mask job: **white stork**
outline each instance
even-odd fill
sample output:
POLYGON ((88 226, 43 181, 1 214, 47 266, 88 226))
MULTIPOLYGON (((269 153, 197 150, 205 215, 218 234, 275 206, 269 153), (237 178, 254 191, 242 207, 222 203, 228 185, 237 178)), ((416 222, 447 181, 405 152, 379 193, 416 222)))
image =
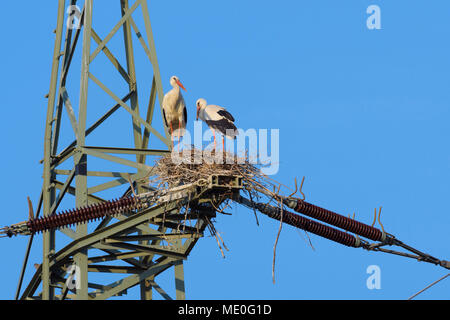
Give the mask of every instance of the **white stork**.
POLYGON ((187 119, 187 114, 186 105, 180 89, 181 88, 186 91, 183 85, 180 81, 178 77, 174 76, 170 78, 170 84, 172 85, 173 89, 168 92, 164 97, 162 104, 164 121, 167 128, 170 128, 171 137, 173 147, 173 139, 174 127, 178 132, 178 141, 184 135, 184 131, 186 127, 187 119))
POLYGON ((214 149, 216 149, 216 143, 215 130, 219 131, 222 135, 222 143, 223 149, 225 152, 224 141, 223 135, 231 139, 235 139, 238 134, 238 131, 234 123, 235 119, 225 108, 215 105, 207 105, 206 99, 199 99, 196 104, 197 104, 197 122, 199 118, 206 123, 213 132, 214 138, 214 149))

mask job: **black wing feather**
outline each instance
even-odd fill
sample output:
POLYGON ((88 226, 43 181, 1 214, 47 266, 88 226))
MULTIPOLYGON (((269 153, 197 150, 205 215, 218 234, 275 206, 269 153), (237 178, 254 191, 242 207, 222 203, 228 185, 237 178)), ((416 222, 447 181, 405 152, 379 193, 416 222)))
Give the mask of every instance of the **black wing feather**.
POLYGON ((238 135, 238 131, 235 125, 230 121, 226 119, 220 119, 222 120, 215 121, 211 120, 207 120, 206 122, 209 127, 214 129, 218 131, 222 134, 233 138, 237 136, 238 135))
POLYGON ((169 127, 169 125, 167 121, 165 110, 163 108, 163 116, 166 127, 169 127))
POLYGON ((217 112, 219 113, 218 114, 224 117, 228 120, 234 122, 235 122, 235 121, 234 117, 227 111, 225 110, 221 110, 217 112))

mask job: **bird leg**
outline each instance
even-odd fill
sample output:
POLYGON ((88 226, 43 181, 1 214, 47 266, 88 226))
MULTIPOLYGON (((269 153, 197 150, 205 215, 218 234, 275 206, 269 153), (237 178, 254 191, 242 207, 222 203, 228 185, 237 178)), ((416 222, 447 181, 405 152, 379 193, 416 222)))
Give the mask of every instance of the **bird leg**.
POLYGON ((220 161, 224 161, 221 163, 226 163, 226 158, 225 160, 226 155, 225 146, 225 138, 223 134, 222 137, 222 149, 223 147, 222 151, 223 149, 222 154, 222 160, 220 161))
POLYGON ((173 129, 172 122, 170 122, 170 126, 171 132, 170 131, 171 135, 172 149, 172 151, 174 147, 173 136, 173 129))
POLYGON ((216 152, 216 141, 215 130, 213 129, 214 143, 214 152, 216 152))
POLYGON ((180 147, 181 133, 181 121, 179 121, 178 137, 178 152, 180 151, 180 147))

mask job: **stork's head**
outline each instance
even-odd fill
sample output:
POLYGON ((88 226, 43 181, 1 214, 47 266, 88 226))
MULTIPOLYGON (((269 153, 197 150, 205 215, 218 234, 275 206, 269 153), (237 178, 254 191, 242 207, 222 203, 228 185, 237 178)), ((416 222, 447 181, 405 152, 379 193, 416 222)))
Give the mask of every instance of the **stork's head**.
POLYGON ((170 83, 172 86, 173 87, 179 86, 180 87, 184 90, 187 91, 177 76, 172 76, 170 80, 170 83))
POLYGON ((197 119, 196 119, 198 122, 199 114, 199 113, 201 109, 202 108, 206 107, 207 103, 205 99, 201 98, 202 99, 197 100, 196 104, 197 108, 197 119))

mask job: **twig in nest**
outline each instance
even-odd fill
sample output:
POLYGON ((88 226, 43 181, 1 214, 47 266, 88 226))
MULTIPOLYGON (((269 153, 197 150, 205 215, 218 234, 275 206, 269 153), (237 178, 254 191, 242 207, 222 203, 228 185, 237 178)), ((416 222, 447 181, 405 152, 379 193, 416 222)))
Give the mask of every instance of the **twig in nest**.
POLYGON ((278 198, 279 194, 279 193, 281 186, 280 184, 278 187, 278 190, 275 190, 275 185, 274 187, 274 191, 270 194, 272 195, 268 202, 266 203, 264 209, 268 208, 267 207, 267 205, 269 205, 272 200, 277 196, 278 198))
POLYGON ((310 237, 309 236, 308 232, 305 231, 305 235, 306 234, 310 245, 313 251, 315 251, 315 249, 313 245, 310 237))
POLYGON ((135 198, 137 195, 134 188, 133 184, 131 180, 131 176, 132 175, 128 174, 128 179, 127 179, 130 185, 131 190, 135 198))
POLYGON ((276 253, 276 249, 281 232, 282 228, 283 220, 283 204, 280 200, 280 207, 281 211, 280 220, 280 224, 278 232, 274 246, 273 257, 272 274, 273 284, 275 284, 275 267, 276 253))
POLYGON ((197 233, 197 234, 200 233, 200 219, 197 219, 197 221, 195 225, 197 233))
POLYGON ((273 181, 274 183, 284 187, 287 189, 292 191, 292 189, 286 185, 283 184, 277 181, 262 173, 258 173, 258 175, 260 175, 264 177, 266 179, 273 181))
POLYGON ((229 250, 225 244, 225 243, 218 230, 215 228, 215 231, 217 235, 220 239, 222 243, 222 245, 228 252, 229 250))
POLYGON ((163 228, 164 232, 163 231, 163 236, 165 236, 166 230, 165 225, 166 215, 168 204, 169 203, 166 203, 164 209, 162 221, 162 223, 161 227, 163 228))
MULTIPOLYGON (((218 233, 216 229, 209 219, 206 216, 206 219, 208 223, 208 227, 210 231, 210 232, 215 238, 217 242, 221 253, 223 258, 225 258, 224 251, 223 253, 222 247, 219 240, 218 235, 218 233)), ((219 234, 219 236, 222 240, 222 242, 224 246, 224 247, 228 252, 228 248, 225 245, 222 238, 221 238, 219 234)))
MULTIPOLYGON (((185 208, 185 215, 184 219, 183 232, 185 232, 186 223, 189 207, 190 202, 189 200, 185 208)), ((191 197, 191 195, 188 196, 191 197)))
POLYGON ((225 209, 230 206, 230 201, 229 203, 228 199, 224 207, 219 211, 216 212, 219 213, 219 214, 224 212, 225 209))
POLYGON ((303 202, 306 198, 306 197, 302 190, 305 179, 305 177, 303 177, 299 191, 300 192, 302 196, 302 197, 303 202))
POLYGON ((250 198, 251 203, 252 203, 252 207, 256 221, 257 226, 259 226, 259 222, 256 211, 255 207, 253 205, 254 204, 252 196, 250 191, 246 190, 250 198))
MULTIPOLYGON (((161 158, 156 162, 154 173, 155 175, 150 181, 151 184, 156 184, 156 189, 166 189, 174 186, 192 183, 201 179, 207 179, 211 174, 240 175, 247 181, 253 178, 261 179, 263 178, 258 169, 245 158, 236 158, 232 153, 227 153, 238 161, 231 163, 215 163, 214 159, 214 155, 202 154, 202 162, 198 163, 196 156, 196 150, 191 150, 191 152, 186 151, 179 155, 181 161, 176 163, 172 160, 172 156, 168 155, 161 158)), ((250 185, 255 182, 249 181, 250 185)))
POLYGON ((385 230, 383 224, 381 223, 381 219, 380 219, 382 207, 379 208, 378 217, 378 221, 381 227, 383 232, 385 232, 385 230))
POLYGON ((375 207, 374 212, 374 219, 372 224, 371 227, 375 227, 374 226, 376 222, 377 213, 377 209, 375 207))
MULTIPOLYGON (((184 207, 185 211, 184 215, 184 219, 180 219, 180 220, 177 224, 176 232, 180 232, 180 227, 183 222, 185 227, 185 223, 187 218, 187 214, 189 206, 189 202, 190 204, 189 200, 188 203, 184 207)), ((182 214, 181 209, 180 209, 179 213, 182 214)), ((183 230, 184 232, 184 229, 183 230)))
POLYGON ((297 193, 298 190, 297 179, 295 176, 295 190, 287 197, 290 198, 297 193))
MULTIPOLYGON (((216 212, 218 212, 220 209, 215 205, 214 200, 210 200, 209 203, 212 205, 216 212)), ((220 205, 219 206, 220 208, 220 205)))
POLYGON ((298 233, 302 238, 302 239, 306 241, 314 252, 315 250, 315 249, 313 245, 310 237, 307 231, 304 231, 304 232, 306 236, 308 241, 303 237, 298 229, 296 229, 298 233))

